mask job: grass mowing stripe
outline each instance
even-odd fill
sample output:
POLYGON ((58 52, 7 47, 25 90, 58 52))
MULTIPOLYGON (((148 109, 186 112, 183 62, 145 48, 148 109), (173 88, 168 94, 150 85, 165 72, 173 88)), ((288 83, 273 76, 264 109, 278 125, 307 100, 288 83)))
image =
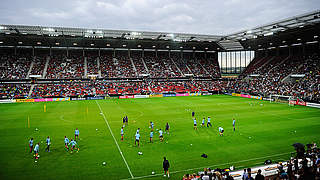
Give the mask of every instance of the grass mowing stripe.
POLYGON ((96 101, 98 100, 95 101, 97 105, 98 106, 102 116, 103 116, 104 119, 113 138, 118 149, 124 161, 131 176, 131 179, 135 178, 134 177, 126 160, 118 144, 117 140, 116 140, 112 131, 106 118, 98 102, 96 101))
MULTIPOLYGON (((256 160, 263 159, 271 157, 275 157, 285 155, 290 153, 294 153, 292 152, 285 152, 287 153, 283 153, 271 155, 262 157, 247 159, 233 162, 218 164, 210 166, 201 167, 188 169, 182 170, 174 171, 169 174, 172 174, 182 172, 195 170, 200 169, 211 167, 216 167, 230 164, 234 164, 238 163, 251 161, 256 160)), ((153 174, 155 175, 150 175, 135 177, 132 179, 139 179, 151 177, 154 177, 159 176, 164 174, 153 174)), ((131 179, 129 178, 127 179, 123 179, 121 180, 126 180, 131 179)))

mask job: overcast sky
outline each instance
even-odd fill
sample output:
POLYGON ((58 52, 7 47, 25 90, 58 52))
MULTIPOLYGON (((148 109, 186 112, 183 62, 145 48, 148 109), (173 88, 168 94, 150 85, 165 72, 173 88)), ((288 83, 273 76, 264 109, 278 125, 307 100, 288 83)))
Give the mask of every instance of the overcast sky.
POLYGON ((55 26, 93 28, 130 30, 156 31, 175 32, 224 35, 251 28, 278 20, 320 9, 320 0, 49 0, 1 0, 0 11, 0 24, 38 25, 55 26))

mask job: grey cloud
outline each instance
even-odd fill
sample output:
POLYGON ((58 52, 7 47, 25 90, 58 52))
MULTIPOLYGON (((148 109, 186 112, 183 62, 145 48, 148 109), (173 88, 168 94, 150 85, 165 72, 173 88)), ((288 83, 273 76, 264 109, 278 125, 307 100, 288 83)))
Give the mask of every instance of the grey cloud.
POLYGON ((147 31, 157 31, 180 32, 203 34, 228 34, 292 16, 308 12, 314 10, 320 9, 320 3, 316 0, 270 0, 266 1, 248 0, 226 0, 222 1, 216 0, 117 0, 59 0, 51 1, 31 0, 27 1, 21 0, 2 0, 2 5, 0 8, 0 24, 7 24, 43 25, 52 26, 59 26, 112 29, 142 30, 147 31))

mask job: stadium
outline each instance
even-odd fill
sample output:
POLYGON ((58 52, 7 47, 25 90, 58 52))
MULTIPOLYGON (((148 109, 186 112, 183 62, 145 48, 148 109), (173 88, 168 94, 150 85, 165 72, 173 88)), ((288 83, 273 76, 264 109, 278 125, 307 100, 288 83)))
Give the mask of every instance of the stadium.
POLYGON ((320 150, 317 146, 320 138, 320 10, 315 10, 272 21, 268 21, 264 24, 239 31, 222 35, 168 31, 116 30, 97 28, 79 28, 67 26, 27 25, 0 22, 0 179, 181 179, 185 180, 246 179, 273 179, 320 179, 320 150))

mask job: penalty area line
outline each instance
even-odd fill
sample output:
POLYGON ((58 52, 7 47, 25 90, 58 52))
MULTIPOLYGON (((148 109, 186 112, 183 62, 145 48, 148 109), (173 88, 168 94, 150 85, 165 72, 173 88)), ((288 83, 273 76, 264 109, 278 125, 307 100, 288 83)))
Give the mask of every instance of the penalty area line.
MULTIPOLYGON (((251 161, 256 160, 263 159, 271 157, 275 157, 284 155, 292 153, 293 152, 288 152, 284 153, 277 154, 261 157, 248 159, 232 162, 225 163, 212 165, 210 166, 205 166, 196 168, 192 168, 183 170, 179 170, 170 172, 170 174, 173 174, 182 172, 195 170, 199 169, 216 167, 230 164, 234 164, 238 163, 251 161)), ((164 174, 153 174, 155 175, 150 175, 135 177, 131 179, 139 179, 160 176, 164 174)), ((127 178, 129 179, 121 179, 124 180, 128 180, 132 178, 127 178)))
POLYGON ((128 164, 118 144, 117 140, 116 140, 114 135, 106 118, 98 102, 96 101, 98 100, 95 101, 97 105, 99 108, 100 112, 103 117, 108 128, 111 134, 116 145, 123 160, 126 165, 131 177, 131 178, 128 179, 134 179, 134 177, 128 164))

